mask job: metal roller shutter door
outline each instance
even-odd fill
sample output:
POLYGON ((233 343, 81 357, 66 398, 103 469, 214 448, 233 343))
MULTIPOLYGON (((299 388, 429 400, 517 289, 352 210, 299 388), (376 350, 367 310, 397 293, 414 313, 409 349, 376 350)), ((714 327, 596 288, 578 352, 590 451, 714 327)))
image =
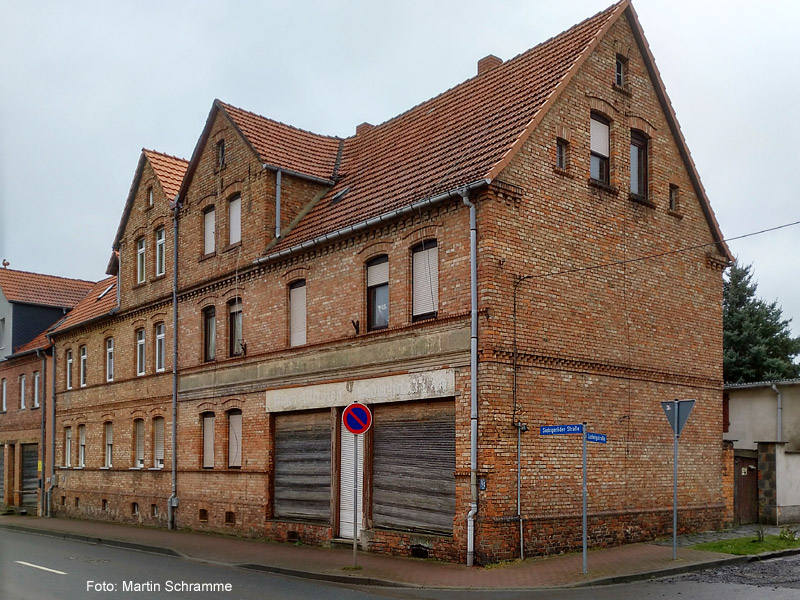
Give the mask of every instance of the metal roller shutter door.
POLYGON ((392 405, 377 405, 374 410, 373 459, 373 521, 375 526, 396 529, 452 533, 455 510, 455 424, 454 405, 452 401, 392 405))
POLYGON ((22 447, 22 492, 21 505, 28 507, 35 507, 37 503, 38 475, 38 444, 24 444, 22 447))
POLYGON ((329 411, 321 412, 278 415, 275 420, 275 464, 274 487, 274 517, 326 522, 330 522, 331 466, 331 417, 329 411))

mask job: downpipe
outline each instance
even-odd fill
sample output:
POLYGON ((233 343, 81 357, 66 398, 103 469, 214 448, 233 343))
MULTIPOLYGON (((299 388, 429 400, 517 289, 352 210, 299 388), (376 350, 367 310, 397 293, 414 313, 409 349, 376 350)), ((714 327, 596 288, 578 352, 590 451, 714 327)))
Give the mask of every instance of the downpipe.
POLYGON ((466 564, 469 568, 474 565, 475 549, 475 520, 478 510, 477 453, 478 427, 478 390, 477 386, 478 350, 478 309, 477 286, 477 238, 476 207, 469 199, 469 191, 465 188, 459 191, 465 205, 469 207, 470 227, 470 287, 471 309, 470 380, 470 510, 467 516, 467 553, 466 564))
POLYGON ((175 520, 175 510, 178 506, 177 487, 177 397, 178 369, 178 306, 177 301, 178 279, 178 246, 180 199, 177 195, 172 205, 174 211, 173 222, 173 287, 172 291, 173 323, 173 354, 172 377, 172 428, 171 469, 171 492, 167 505, 168 530, 176 529, 175 520))
POLYGON ((782 402, 782 394, 780 390, 774 382, 771 386, 771 389, 776 393, 777 397, 777 412, 776 416, 777 426, 777 431, 776 442, 782 442, 782 413, 783 409, 782 402))

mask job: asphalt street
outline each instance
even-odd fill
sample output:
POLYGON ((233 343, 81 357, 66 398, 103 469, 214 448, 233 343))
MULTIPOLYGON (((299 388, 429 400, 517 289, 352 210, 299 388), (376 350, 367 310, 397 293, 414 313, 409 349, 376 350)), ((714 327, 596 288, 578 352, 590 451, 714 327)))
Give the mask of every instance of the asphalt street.
POLYGON ((417 599, 568 600, 764 600, 798 600, 800 590, 782 585, 795 585, 800 579, 800 558, 795 557, 641 583, 580 589, 491 591, 391 588, 342 585, 251 571, 219 563, 210 563, 5 530, 0 533, 0 597, 4 600, 67 600, 93 598, 243 599, 301 599, 318 600, 417 599))

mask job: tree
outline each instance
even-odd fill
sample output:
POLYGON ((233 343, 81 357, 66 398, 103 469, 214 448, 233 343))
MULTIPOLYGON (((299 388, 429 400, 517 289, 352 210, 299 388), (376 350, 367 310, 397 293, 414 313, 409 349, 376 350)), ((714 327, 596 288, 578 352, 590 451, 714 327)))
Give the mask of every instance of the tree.
POLYGON ((782 310, 775 301, 768 303, 756 296, 757 283, 753 282, 752 265, 741 266, 736 260, 731 267, 724 282, 723 301, 723 321, 724 379, 726 383, 743 383, 800 377, 800 364, 793 362, 794 357, 800 355, 800 337, 792 338, 789 326, 791 319, 783 319, 782 310))

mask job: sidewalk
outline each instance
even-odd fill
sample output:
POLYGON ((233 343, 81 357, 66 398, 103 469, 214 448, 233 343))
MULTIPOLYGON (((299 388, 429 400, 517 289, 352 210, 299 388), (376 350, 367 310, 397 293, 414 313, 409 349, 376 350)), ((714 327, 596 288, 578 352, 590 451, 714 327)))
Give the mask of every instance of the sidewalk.
POLYGON ((352 570, 352 551, 285 544, 208 534, 150 528, 95 521, 17 516, 0 516, 0 529, 10 529, 179 556, 201 561, 220 563, 284 574, 346 583, 431 588, 520 589, 581 586, 623 582, 665 576, 718 565, 747 561, 749 557, 739 557, 678 547, 678 561, 673 561, 671 543, 642 543, 591 551, 588 555, 588 575, 582 575, 582 553, 511 562, 484 568, 471 568, 461 565, 416 559, 391 557, 358 552, 359 570, 352 570))

